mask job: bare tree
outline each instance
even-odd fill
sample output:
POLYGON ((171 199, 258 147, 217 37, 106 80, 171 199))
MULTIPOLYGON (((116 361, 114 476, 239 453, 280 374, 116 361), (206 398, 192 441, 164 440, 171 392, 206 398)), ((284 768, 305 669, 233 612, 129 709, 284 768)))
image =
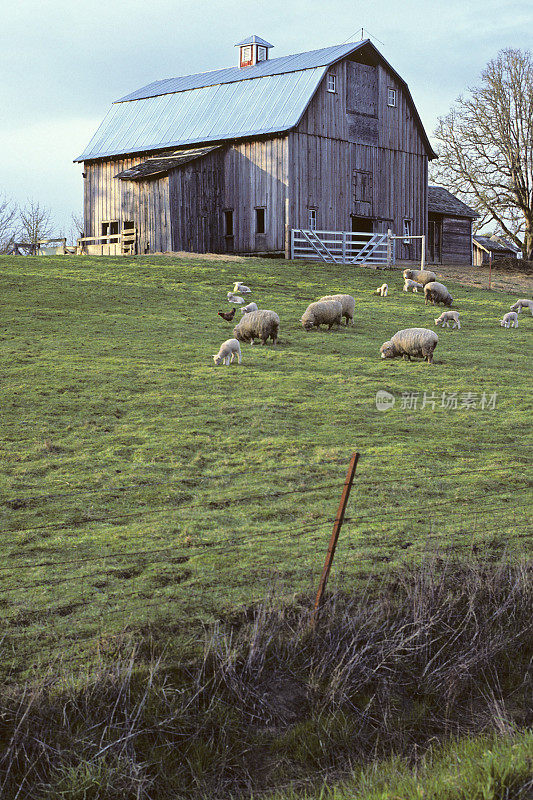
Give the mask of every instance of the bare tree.
POLYGON ((0 253, 6 252, 12 242, 16 239, 17 235, 18 209, 15 203, 12 201, 2 192, 0 195, 0 253))
POLYGON ((530 51, 504 49, 486 67, 481 74, 482 84, 468 89, 470 95, 459 97, 447 116, 441 118, 434 134, 439 143, 438 150, 439 160, 432 165, 431 179, 455 191, 480 215, 476 225, 477 231, 492 221, 496 223, 498 232, 511 240, 520 248, 525 259, 533 260, 533 65, 530 51))
POLYGON ((32 200, 28 200, 26 206, 20 210, 19 216, 22 229, 22 235, 25 241, 29 243, 33 246, 32 252, 36 252, 38 240, 51 236, 52 230, 51 211, 36 201, 32 200))
POLYGON ((69 244, 74 245, 76 244, 78 238, 84 237, 84 218, 83 213, 71 213, 71 222, 69 232, 69 244))

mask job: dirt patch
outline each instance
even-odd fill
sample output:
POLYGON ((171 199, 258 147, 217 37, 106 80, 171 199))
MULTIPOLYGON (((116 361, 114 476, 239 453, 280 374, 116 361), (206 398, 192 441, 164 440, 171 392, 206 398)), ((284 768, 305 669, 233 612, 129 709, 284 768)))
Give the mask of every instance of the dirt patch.
MULTIPOLYGON (((525 297, 531 297, 533 290, 533 275, 518 271, 511 272, 493 267, 491 275, 491 289, 497 291, 515 293, 525 297)), ((439 265, 435 267, 427 266, 433 270, 439 278, 447 278, 471 286, 488 289, 489 283, 489 267, 478 267, 454 265, 439 265)))

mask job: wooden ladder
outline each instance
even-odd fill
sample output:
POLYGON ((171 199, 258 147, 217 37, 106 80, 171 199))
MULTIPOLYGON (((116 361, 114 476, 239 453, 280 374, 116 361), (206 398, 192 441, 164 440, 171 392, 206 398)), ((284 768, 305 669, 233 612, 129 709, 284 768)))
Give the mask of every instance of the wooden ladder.
POLYGON ((123 231, 121 239, 121 255, 131 255, 135 254, 136 230, 135 228, 128 228, 123 231))

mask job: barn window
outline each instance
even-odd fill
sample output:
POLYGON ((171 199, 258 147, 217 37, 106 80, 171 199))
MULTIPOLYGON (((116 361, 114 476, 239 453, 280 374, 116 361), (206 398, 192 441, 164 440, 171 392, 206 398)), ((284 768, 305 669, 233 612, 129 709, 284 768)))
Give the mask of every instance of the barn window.
POLYGON ((387 105, 391 107, 396 107, 397 103, 397 94, 396 89, 392 88, 388 88, 387 101, 387 105))
POLYGON ((410 235, 411 237, 412 229, 411 220, 406 218, 403 221, 403 244, 410 244, 411 242, 410 235))
POLYGON ((251 46, 246 46, 242 48, 241 53, 241 60, 243 63, 252 61, 251 60, 252 56, 251 46))
POLYGON ((224 224, 224 236, 234 236, 234 221, 233 216, 234 214, 233 209, 228 209, 223 212, 224 224))
POLYGON ((257 61, 259 62, 267 59, 267 48, 263 46, 258 46, 257 49, 257 61))
POLYGON ((102 237, 116 235, 119 233, 119 220, 106 220, 101 223, 101 233, 102 237))
POLYGON ((308 211, 308 229, 311 230, 316 230, 316 209, 314 208, 309 208, 308 211))
POLYGON ((372 198, 373 183, 372 180, 372 173, 368 171, 356 170, 354 168, 352 177, 353 197, 354 202, 363 202, 372 203, 372 198))
POLYGON ((332 93, 336 93, 336 75, 331 73, 328 73, 327 80, 327 91, 332 93))
POLYGON ((265 224, 265 208, 255 208, 256 216, 256 234, 264 234, 266 230, 265 224))

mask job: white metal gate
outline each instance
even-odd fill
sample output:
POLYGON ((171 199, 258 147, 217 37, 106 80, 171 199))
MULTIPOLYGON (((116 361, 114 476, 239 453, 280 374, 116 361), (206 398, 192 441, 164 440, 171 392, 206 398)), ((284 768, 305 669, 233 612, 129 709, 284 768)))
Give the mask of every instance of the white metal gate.
POLYGON ((341 231, 317 231, 306 229, 291 229, 291 259, 308 259, 317 260, 317 257, 326 262, 335 263, 359 264, 363 263, 380 264, 394 264, 395 247, 393 238, 386 233, 353 232, 341 231))

